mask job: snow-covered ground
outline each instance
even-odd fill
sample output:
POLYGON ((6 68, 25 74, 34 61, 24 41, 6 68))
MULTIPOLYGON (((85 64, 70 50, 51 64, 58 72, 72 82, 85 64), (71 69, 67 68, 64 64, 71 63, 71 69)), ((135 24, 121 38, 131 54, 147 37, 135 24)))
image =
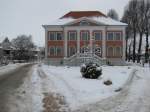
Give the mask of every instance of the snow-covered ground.
POLYGON ((114 95, 116 95, 120 92, 115 92, 115 90, 116 90, 123 87, 127 80, 128 80, 134 69, 134 67, 120 66, 106 66, 102 67, 103 71, 101 72, 103 72, 102 76, 98 79, 86 79, 81 77, 80 68, 81 67, 63 67, 49 66, 43 65, 40 69, 46 74, 47 78, 47 85, 49 85, 49 89, 54 92, 57 93, 59 93, 64 96, 69 106, 72 110, 79 108, 84 105, 96 102, 114 95), (107 80, 111 80, 113 84, 109 86, 104 85, 103 82, 107 80))

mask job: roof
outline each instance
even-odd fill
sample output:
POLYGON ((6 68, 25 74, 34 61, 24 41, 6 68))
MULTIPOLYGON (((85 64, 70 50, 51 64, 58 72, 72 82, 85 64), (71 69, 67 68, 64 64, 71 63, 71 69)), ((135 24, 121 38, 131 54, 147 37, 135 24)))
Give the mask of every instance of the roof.
POLYGON ((60 19, 67 18, 72 18, 77 19, 83 17, 103 17, 101 16, 106 17, 106 15, 99 11, 72 11, 68 13, 61 17, 60 19))
POLYGON ((44 27, 47 26, 56 26, 54 25, 59 26, 68 25, 68 24, 77 22, 78 21, 85 19, 90 20, 92 23, 92 21, 100 25, 108 25, 112 26, 110 25, 115 26, 115 25, 118 26, 126 26, 127 24, 113 19, 109 17, 108 17, 102 13, 98 11, 72 11, 74 12, 70 12, 65 15, 64 16, 60 18, 45 25, 43 25, 44 27))

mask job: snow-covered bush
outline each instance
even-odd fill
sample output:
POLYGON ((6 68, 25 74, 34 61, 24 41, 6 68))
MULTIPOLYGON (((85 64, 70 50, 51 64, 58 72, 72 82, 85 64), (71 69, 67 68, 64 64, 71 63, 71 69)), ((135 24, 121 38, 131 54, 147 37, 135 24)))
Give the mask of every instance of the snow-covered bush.
POLYGON ((102 68, 98 65, 94 63, 90 63, 86 64, 83 64, 81 67, 80 71, 82 75, 82 77, 87 78, 93 79, 97 79, 98 77, 102 75, 102 68))

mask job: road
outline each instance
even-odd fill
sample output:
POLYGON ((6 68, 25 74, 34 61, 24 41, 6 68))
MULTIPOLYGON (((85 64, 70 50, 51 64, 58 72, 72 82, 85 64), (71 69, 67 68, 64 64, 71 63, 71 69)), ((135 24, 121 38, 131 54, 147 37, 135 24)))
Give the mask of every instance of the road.
POLYGON ((32 100, 30 96, 30 88, 30 83, 27 82, 30 82, 30 76, 28 75, 32 74, 29 72, 32 72, 32 67, 33 65, 29 64, 31 65, 26 65, 15 71, 9 74, 5 74, 6 77, 3 77, 2 81, 1 79, 0 82, 0 112, 32 112, 32 100), (28 90, 29 90, 29 91, 25 91, 28 90))

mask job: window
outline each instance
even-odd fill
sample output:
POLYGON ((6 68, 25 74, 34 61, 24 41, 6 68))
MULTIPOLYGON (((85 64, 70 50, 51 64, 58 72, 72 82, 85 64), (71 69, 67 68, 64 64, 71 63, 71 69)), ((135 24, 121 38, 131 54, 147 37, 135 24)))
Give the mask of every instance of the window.
POLYGON ((94 36, 95 40, 102 40, 102 36, 101 32, 94 32, 94 36))
POLYGON ((81 32, 81 40, 87 41, 88 39, 89 41, 89 32, 88 31, 85 31, 81 32))
POLYGON ((55 53, 55 47, 50 47, 49 50, 50 55, 53 55, 54 57, 55 53))
POLYGON ((122 37, 121 32, 108 32, 107 35, 107 40, 121 40, 122 39, 121 35, 122 37))
POLYGON ((121 40, 121 33, 120 32, 116 32, 115 35, 115 40, 121 40))
POLYGON ((48 35, 48 40, 55 40, 55 32, 49 32, 48 35))
POLYGON ((57 38, 56 40, 62 40, 62 33, 60 32, 56 32, 57 38))
POLYGON ((68 36, 68 40, 77 40, 77 33, 74 31, 70 31, 72 32, 69 32, 68 36))
POLYGON ((117 56, 121 56, 121 47, 116 47, 116 50, 115 55, 117 56))
POLYGON ((111 56, 109 57, 113 56, 113 47, 108 47, 107 52, 108 56, 111 56))
POLYGON ((80 22, 80 26, 85 26, 89 25, 89 22, 85 21, 87 20, 83 20, 80 22))
POLYGON ((62 48, 60 47, 56 47, 56 51, 57 55, 58 56, 62 54, 62 48))
POLYGON ((107 35, 107 40, 113 40, 113 32, 108 32, 107 35))
POLYGON ((75 54, 76 52, 76 48, 74 47, 69 47, 69 56, 71 56, 75 54))

